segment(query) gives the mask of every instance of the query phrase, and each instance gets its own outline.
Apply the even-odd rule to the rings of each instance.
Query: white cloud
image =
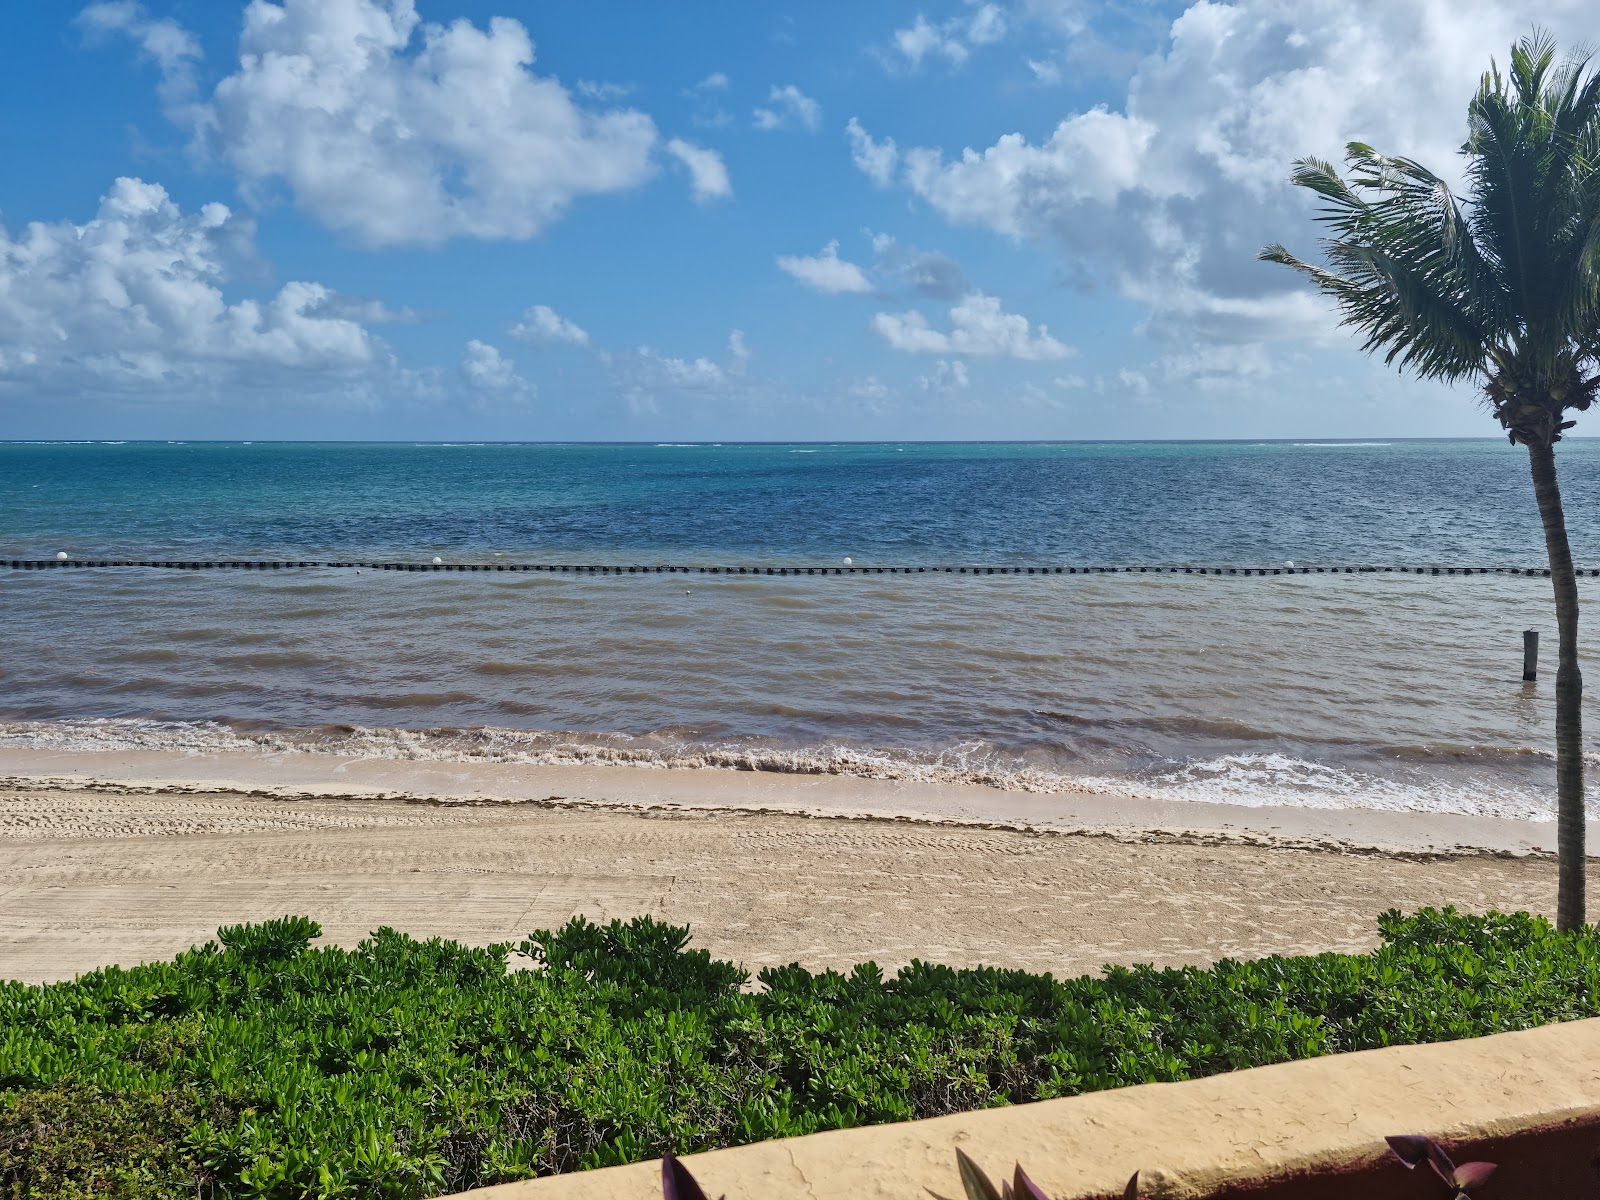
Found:
[[[936,360],[933,375],[919,377],[918,384],[923,390],[947,392],[967,389],[970,384],[967,365],[962,360]]]
[[[635,414],[659,412],[658,401],[666,397],[703,401],[720,400],[735,396],[746,396],[761,383],[751,380],[748,369],[752,356],[742,330],[732,329],[726,341],[726,361],[718,362],[704,355],[691,358],[663,354],[646,345],[621,354],[600,356],[612,368],[612,377],[629,410]]]
[[[968,56],[968,50],[958,39],[947,35],[942,27],[935,26],[920,12],[912,25],[895,31],[891,38],[891,44],[912,67],[919,67],[929,54],[936,53],[945,57],[954,65],[960,66]]]
[[[1275,372],[1265,345],[1258,343],[1220,345],[1202,343],[1163,355],[1156,365],[1166,381],[1205,391],[1233,390],[1248,382],[1264,380]]]
[[[1125,193],[1162,186],[1162,181],[1150,175],[1161,168],[1145,156],[1157,134],[1156,124],[1098,107],[1060,123],[1047,142],[1036,148],[1020,134],[1007,134],[981,154],[968,149],[958,161],[946,162],[939,152],[917,147],[906,153],[906,178],[908,185],[951,221],[986,225],[1014,237],[1039,231],[1048,211],[1089,203],[1112,208]]]
[[[231,264],[254,257],[253,225],[220,203],[207,204],[195,213],[184,213],[159,185],[120,177],[101,201],[96,215],[84,224],[35,222],[14,237],[0,226],[0,382],[52,389],[79,389],[173,397],[293,381],[301,388],[340,389],[391,368],[389,349],[356,319],[341,313],[347,302],[319,283],[292,281],[264,300],[245,298],[229,302],[222,291]]]
[[[665,150],[690,171],[692,192],[696,201],[703,203],[709,200],[732,197],[732,188],[724,161],[718,151],[698,146],[679,138],[674,138],[666,143]]]
[[[1048,240],[1059,247],[1072,273],[1105,281],[1149,310],[1151,332],[1182,342],[1208,338],[1249,343],[1284,337],[1323,339],[1335,336],[1326,307],[1289,275],[1253,261],[1260,244],[1279,239],[1309,250],[1316,235],[1303,197],[1285,183],[1291,161],[1308,153],[1337,159],[1346,141],[1357,139],[1421,160],[1448,176],[1458,170],[1466,104],[1492,54],[1504,63],[1509,44],[1536,22],[1551,28],[1565,47],[1584,40],[1591,8],[1584,0],[1555,0],[1536,9],[1524,0],[1236,0],[1226,4],[1200,0],[1172,22],[1163,52],[1144,58],[1133,74],[1121,110],[1100,107],[1067,115],[1041,142],[1016,131],[954,157],[926,147],[904,151],[904,182],[950,222],[986,227],[1009,237]],[[1038,4],[1040,19],[1082,20],[1079,4]]]
[[[539,345],[564,344],[583,347],[589,345],[589,334],[575,322],[563,317],[547,305],[534,305],[524,313],[521,321],[509,329],[509,335],[518,340]]]
[[[853,163],[879,187],[887,187],[891,182],[899,157],[895,141],[891,137],[876,142],[860,124],[857,118],[852,117],[845,128],[850,143]]]
[[[531,390],[530,385],[516,373],[514,361],[504,357],[495,346],[473,338],[468,342],[460,365],[461,373],[468,386],[480,392],[525,393]]]
[[[1005,13],[998,4],[982,3],[969,15],[960,15],[935,25],[920,11],[910,26],[894,30],[889,42],[898,58],[887,60],[892,63],[901,63],[917,70],[929,56],[943,57],[952,67],[961,67],[969,57],[971,47],[991,44],[1003,39],[1008,29]]]
[[[1000,41],[1005,36],[1008,27],[1004,12],[997,4],[986,3],[979,6],[976,12],[966,23],[966,38],[972,45],[987,45]]]
[[[106,0],[88,6],[79,13],[76,22],[90,39],[99,39],[115,33],[127,36],[158,65],[162,76],[161,98],[169,113],[179,119],[196,94],[194,66],[203,56],[198,40],[176,21],[169,18],[151,19],[142,5],[132,0]]]
[[[770,90],[768,102],[772,107],[754,109],[753,121],[757,129],[770,131],[782,128],[793,122],[813,132],[820,127],[822,112],[818,102],[800,91],[795,85],[774,86]]]
[[[245,9],[237,69],[187,112],[200,141],[237,170],[247,194],[267,194],[281,185],[299,206],[326,225],[370,246],[433,245],[454,237],[527,238],[541,231],[582,196],[632,189],[651,177],[658,134],[650,117],[635,110],[582,108],[557,79],[534,72],[534,44],[520,21],[496,16],[482,29],[463,19],[447,25],[422,23],[413,0],[252,0]],[[92,19],[150,44],[137,20],[103,16]],[[163,62],[182,66],[187,57],[173,50]]]
[[[817,255],[808,257],[780,256],[776,261],[781,269],[814,290],[830,294],[872,292],[873,286],[859,266],[838,257],[838,240],[829,242]]]
[[[903,352],[1042,360],[1059,359],[1073,355],[1075,351],[1049,335],[1047,328],[1041,324],[1035,334],[1026,316],[1004,312],[998,298],[974,291],[949,310],[951,329],[947,332],[932,328],[922,313],[914,310],[896,314],[880,312],[873,317],[872,327],[892,348]]]
[[[637,353],[640,381],[665,389],[698,391],[714,388],[722,384],[727,377],[723,367],[708,358],[700,357],[691,360],[662,355],[647,347],[641,347]]]
[[[691,90],[696,92],[719,91],[726,90],[731,83],[726,73],[718,71],[710,74],[698,82]]]
[[[1060,64],[1047,60],[1038,60],[1030,58],[1025,60],[1028,67],[1034,76],[1037,82],[1047,85],[1054,85],[1062,82],[1063,74]]]

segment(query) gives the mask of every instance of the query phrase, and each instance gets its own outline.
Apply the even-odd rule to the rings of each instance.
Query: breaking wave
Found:
[[[1072,793],[1239,806],[1422,812],[1539,821],[1553,819],[1552,798],[1545,791],[1492,772],[1440,771],[1438,762],[1405,766],[1392,775],[1272,752],[1228,753],[1116,775],[1053,769],[976,742],[927,752],[836,743],[794,747],[716,742],[663,732],[644,736],[487,728],[402,729],[341,725],[301,729],[251,728],[224,723],[105,718],[81,720],[0,722],[0,747],[63,751],[154,751],[189,755],[220,753],[309,754],[358,759],[754,771],[977,786],[1034,794]],[[1591,819],[1600,819],[1600,804],[1590,802]]]

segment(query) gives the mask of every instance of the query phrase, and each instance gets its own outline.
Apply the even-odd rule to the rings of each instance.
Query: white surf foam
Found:
[[[1554,818],[1553,798],[1477,777],[1465,784],[1420,771],[1410,780],[1389,778],[1344,767],[1304,760],[1277,753],[1242,753],[1217,756],[1138,779],[1099,777],[1078,781],[1094,788],[1151,799],[1192,801],[1256,807],[1289,807],[1459,814],[1544,822]],[[1600,804],[1589,802],[1590,819],[1600,819]]]
[[[647,737],[488,728],[415,730],[356,727],[316,730],[244,730],[221,723],[110,719],[0,722],[0,746],[70,752],[132,750],[190,754],[220,753],[313,754],[362,759],[431,762],[488,762],[539,765],[741,770],[972,785],[1039,794],[1077,793],[1248,806],[1442,813],[1543,821],[1553,818],[1553,796],[1476,776],[1464,780],[1421,768],[1395,778],[1272,752],[1225,754],[1141,775],[1083,775],[1044,769],[975,742],[924,754],[835,744],[789,748],[707,743],[662,735]],[[1590,803],[1590,819],[1600,819],[1600,803]]]

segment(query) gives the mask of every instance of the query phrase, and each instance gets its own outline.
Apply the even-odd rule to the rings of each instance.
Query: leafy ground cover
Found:
[[[8,1200],[95,1197],[422,1197],[489,1183],[833,1128],[921,1117],[1152,1081],[1169,1081],[1338,1051],[1467,1037],[1600,1014],[1600,935],[1587,928],[1563,935],[1528,914],[1465,916],[1447,909],[1381,917],[1382,946],[1372,954],[1281,957],[1187,969],[1118,968],[1066,981],[1023,972],[913,964],[891,978],[869,963],[846,975],[786,967],[761,971],[757,991],[737,967],[686,947],[688,932],[643,918],[599,928],[580,919],[520,943],[478,948],[381,929],[354,949],[310,946],[320,929],[305,917],[230,928],[171,962],[102,970],[59,985],[0,984],[0,1196]],[[506,970],[516,953],[532,957],[535,969]]]

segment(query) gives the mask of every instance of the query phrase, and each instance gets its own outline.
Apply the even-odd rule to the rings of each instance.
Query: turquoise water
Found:
[[[625,446],[272,444],[0,444],[0,556],[127,555],[338,557],[415,555],[686,559],[898,562],[915,566],[950,561],[1088,563],[1343,561],[1450,561],[1471,565],[1538,560],[1543,550],[1524,453],[1500,440],[1372,443],[1251,443]],[[1600,442],[1572,441],[1559,448],[1575,544],[1580,557],[1600,558]]]
[[[1550,804],[1550,683],[1520,683],[1521,630],[1541,628],[1554,655],[1549,581],[1519,577],[847,576],[742,579],[294,572],[0,571],[0,743],[261,748],[414,757],[732,765],[975,781],[1033,790],[1142,791],[1175,798],[1544,815]],[[1545,556],[1522,451],[1487,440],[1438,442],[980,445],[564,446],[209,444],[0,444],[0,557],[265,558],[801,564],[1248,564],[1539,565]],[[1600,568],[1600,444],[1576,440],[1558,449],[1577,558]]]

